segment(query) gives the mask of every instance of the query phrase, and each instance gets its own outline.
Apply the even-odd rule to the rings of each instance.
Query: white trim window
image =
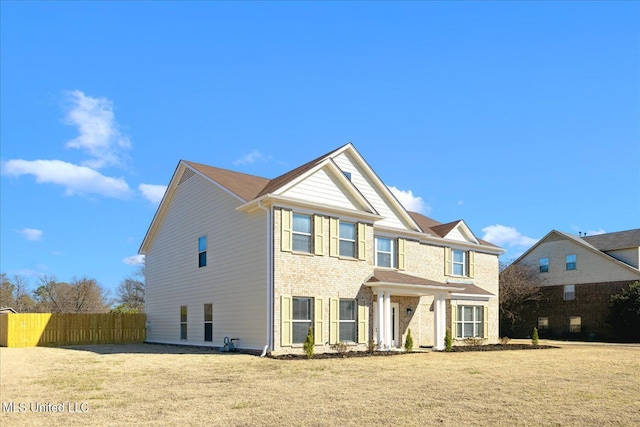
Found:
[[[549,318],[547,317],[538,317],[538,331],[541,332],[547,331],[549,328]]]
[[[292,344],[301,344],[305,342],[308,332],[309,327],[312,327],[313,311],[313,299],[306,297],[292,297]]]
[[[577,255],[575,254],[568,254],[570,255],[566,255],[566,270],[576,270],[577,262]]]
[[[395,239],[382,237],[375,237],[375,265],[379,267],[393,268],[397,268],[396,257],[396,243]]]
[[[344,257],[356,258],[356,224],[347,222],[339,221],[339,256]]]
[[[339,304],[339,341],[344,342],[356,342],[357,336],[357,322],[356,301],[352,299],[340,299]]]
[[[539,259],[539,271],[540,273],[544,273],[549,272],[549,259],[548,257],[544,257]]]
[[[188,335],[187,334],[187,307],[185,304],[184,306],[180,306],[180,339],[182,340],[186,340]]]
[[[454,249],[452,251],[452,274],[458,276],[466,276],[466,251]]]
[[[570,333],[572,333],[576,334],[581,333],[581,316],[570,316],[570,323],[569,327]]]
[[[473,337],[478,337],[482,338],[484,335],[484,306],[457,306],[456,327],[456,337],[461,339]]]
[[[563,290],[563,299],[566,301],[570,301],[575,300],[575,285],[564,285]]]
[[[204,342],[213,342],[213,310],[212,305],[213,304],[209,303],[204,305]]]
[[[312,251],[312,220],[310,215],[307,215],[294,213],[292,220],[292,247],[293,251],[311,253]]]
[[[205,267],[207,264],[207,237],[206,235],[198,238],[198,267]]]

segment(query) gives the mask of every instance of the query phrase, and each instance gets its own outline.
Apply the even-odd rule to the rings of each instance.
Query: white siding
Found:
[[[352,174],[351,181],[362,194],[384,219],[375,223],[376,225],[388,227],[392,227],[402,229],[409,229],[400,218],[395,210],[386,200],[375,187],[372,181],[347,153],[342,153],[334,159],[335,163],[344,171]]]
[[[446,237],[447,239],[452,240],[464,242],[468,242],[471,240],[469,240],[460,232],[459,228],[455,227],[457,228],[452,229]]]
[[[593,252],[569,240],[563,239],[556,239],[554,235],[535,248],[524,258],[519,262],[532,264],[537,270],[539,258],[549,257],[549,273],[539,273],[543,285],[556,285],[610,282],[639,279],[640,273],[635,273],[611,260],[606,257]],[[566,257],[570,254],[577,254],[576,270],[566,270]]]
[[[147,333],[147,341],[159,342],[222,346],[224,337],[239,338],[238,347],[260,349],[267,343],[267,285],[266,214],[262,211],[251,215],[234,210],[241,203],[235,198],[199,176],[194,176],[178,186],[146,255],[146,310],[150,327]],[[207,302],[213,304],[213,343],[204,342],[204,306]],[[198,238],[207,234],[207,267],[198,268]],[[188,306],[188,340],[180,340],[180,308],[183,304]]]
[[[362,209],[359,205],[347,191],[342,186],[342,185],[323,169],[321,169],[293,187],[282,193],[282,196],[291,197],[324,205],[352,209]]]
[[[630,248],[632,249],[627,249],[611,251],[605,252],[609,255],[636,268],[640,268],[640,248]]]

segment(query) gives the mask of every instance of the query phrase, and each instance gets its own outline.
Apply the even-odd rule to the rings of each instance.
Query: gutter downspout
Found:
[[[262,200],[258,200],[258,207],[266,212],[267,222],[267,323],[266,344],[260,357],[264,357],[269,350],[273,350],[273,321],[274,317],[273,312],[273,297],[274,293],[273,284],[273,230],[272,225],[273,211],[272,207],[267,208],[263,205]]]

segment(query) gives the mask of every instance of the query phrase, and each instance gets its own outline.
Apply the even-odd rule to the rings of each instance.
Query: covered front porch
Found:
[[[390,350],[396,347],[402,347],[401,332],[396,331],[399,313],[397,312],[399,305],[392,302],[392,297],[416,297],[433,296],[433,305],[434,349],[443,350],[445,346],[446,320],[446,301],[451,293],[464,291],[464,286],[450,285],[389,270],[375,270],[373,275],[363,285],[370,287],[374,295],[374,303],[376,302],[373,319],[376,342],[379,350]]]

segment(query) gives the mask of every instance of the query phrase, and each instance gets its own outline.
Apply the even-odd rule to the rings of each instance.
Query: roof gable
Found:
[[[271,182],[269,179],[256,176],[210,166],[188,161],[184,161],[185,164],[197,171],[206,177],[216,182],[230,191],[245,201],[251,200],[257,197],[261,190]]]

